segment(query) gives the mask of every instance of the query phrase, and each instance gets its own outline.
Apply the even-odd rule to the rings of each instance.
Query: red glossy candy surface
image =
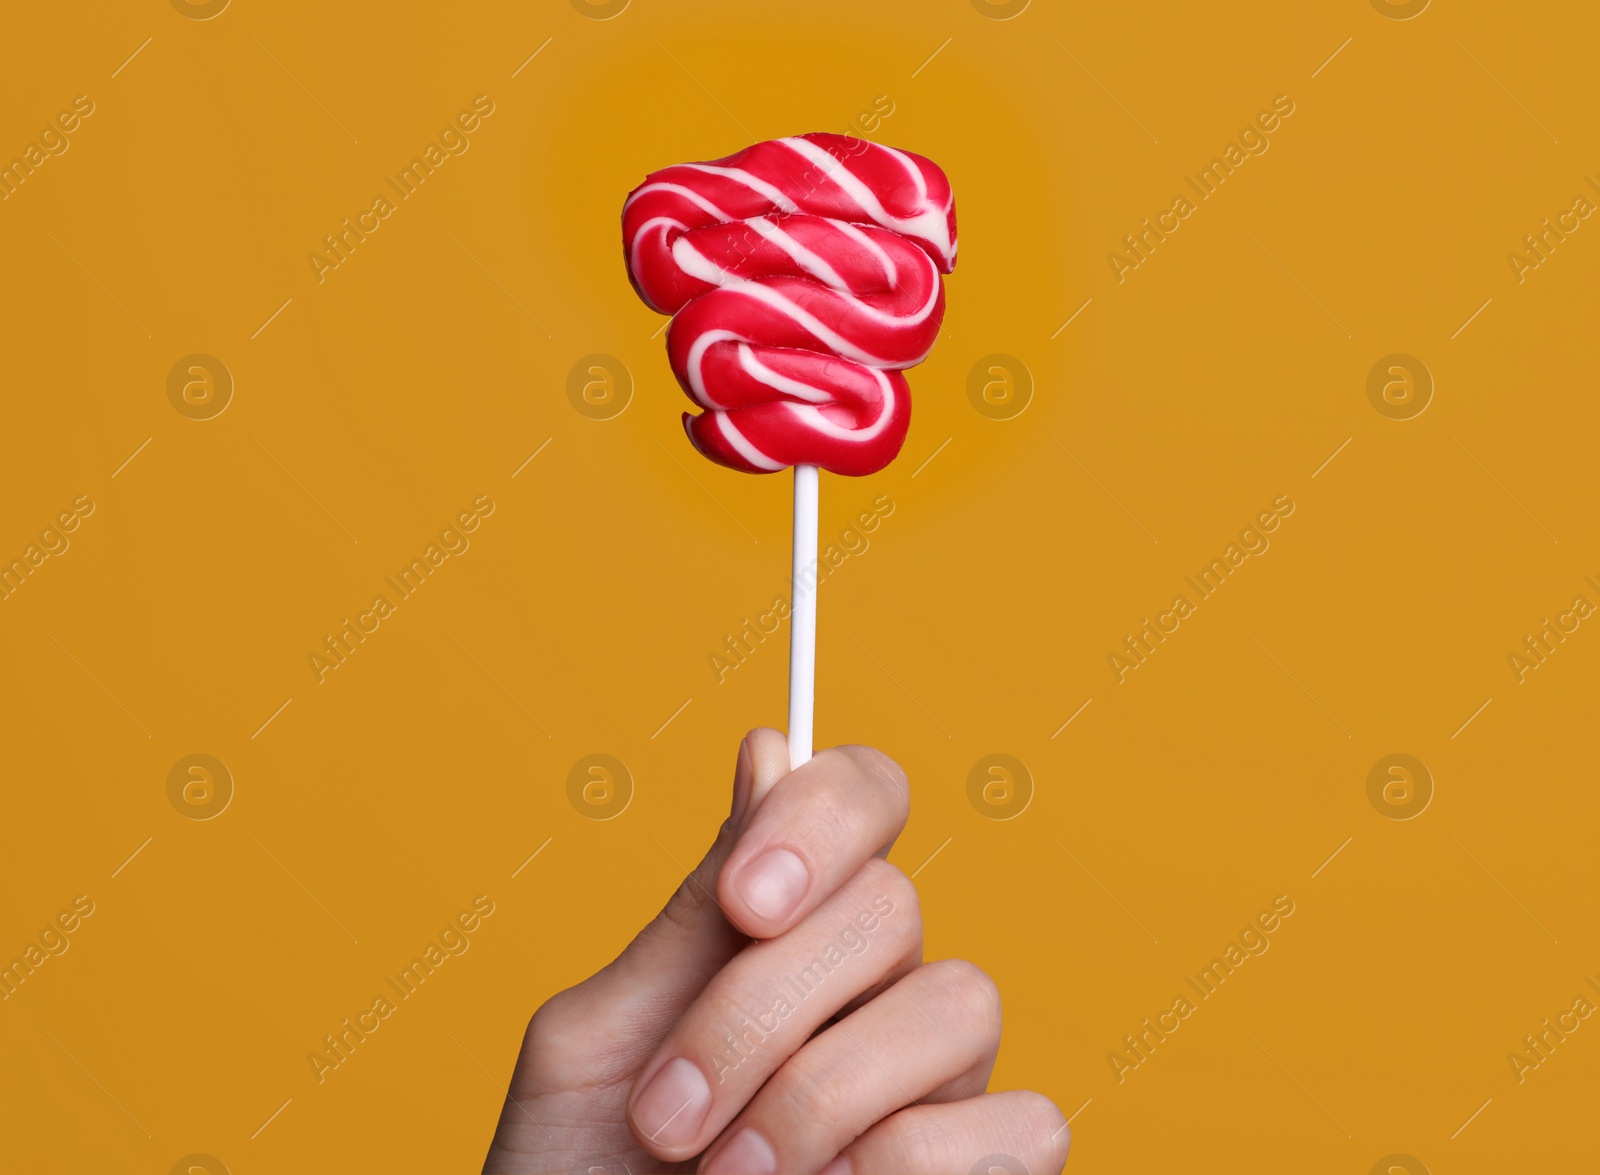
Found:
[[[860,475],[880,470],[899,453],[910,419],[910,391],[901,371],[923,360],[937,335],[945,307],[940,274],[952,271],[956,252],[955,214],[949,181],[939,167],[921,156],[847,136],[812,134],[762,142],[719,161],[675,165],[653,173],[629,196],[622,213],[624,246],[630,280],[648,306],[674,316],[667,337],[670,364],[684,390],[704,411],[683,416],[691,443],[711,460],[747,472],[770,472],[806,462],[839,474]]]

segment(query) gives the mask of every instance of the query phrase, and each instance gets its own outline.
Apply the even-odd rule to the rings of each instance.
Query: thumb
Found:
[[[726,919],[716,899],[718,873],[756,809],[772,788],[789,770],[786,736],[772,728],[756,728],[742,740],[736,764],[730,814],[704,858],[683,880],[660,913],[640,932],[619,957],[583,985],[594,996],[614,1003],[619,1009],[633,1005],[661,1018],[663,1033],[723,967],[751,940]]]

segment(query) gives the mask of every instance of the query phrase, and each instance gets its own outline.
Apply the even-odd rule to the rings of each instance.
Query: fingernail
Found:
[[[818,1175],[852,1175],[853,1169],[849,1161],[844,1155],[837,1157],[820,1171]]]
[[[721,1151],[716,1154],[704,1169],[706,1175],[773,1175],[778,1169],[774,1150],[764,1137],[754,1129],[742,1129]]]
[[[737,760],[732,801],[729,820],[735,827],[741,822],[749,802],[754,773],[753,760],[750,750],[748,736],[741,742]]]
[[[711,1090],[701,1070],[689,1060],[679,1057],[670,1061],[654,1075],[634,1104],[632,1116],[649,1141],[666,1148],[677,1148],[690,1145],[698,1134],[711,1105]]]
[[[769,921],[782,921],[797,907],[809,886],[809,873],[804,863],[795,853],[783,848],[768,849],[746,865],[739,875],[738,888],[740,895],[751,910]]]

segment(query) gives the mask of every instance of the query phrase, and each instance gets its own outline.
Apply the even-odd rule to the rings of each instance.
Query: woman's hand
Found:
[[[994,984],[976,965],[956,960],[921,963],[921,916],[912,882],[883,859],[908,818],[909,788],[903,772],[883,754],[861,746],[827,750],[791,774],[783,735],[759,728],[740,746],[731,814],[704,860],[619,958],[588,980],[549,999],[529,1025],[484,1171],[529,1172],[960,1172],[1019,1164],[1029,1172],[1060,1171],[1070,1139],[1062,1114],[1048,1098],[1032,1092],[984,1093],[1000,1040],[1000,1000]]]

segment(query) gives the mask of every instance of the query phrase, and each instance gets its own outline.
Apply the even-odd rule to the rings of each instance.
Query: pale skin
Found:
[[[1062,1113],[1048,1097],[1028,1091],[986,1092],[999,1044],[1001,1019],[998,989],[978,967],[961,960],[922,961],[921,913],[913,883],[885,857],[908,818],[909,788],[903,771],[882,753],[861,746],[829,749],[791,773],[783,734],[758,728],[739,745],[731,813],[704,859],[620,956],[589,979],[548,999],[531,1018],[484,1172],[825,1172],[829,1175],[966,1172],[976,1169],[1060,1172],[1070,1139]]]

